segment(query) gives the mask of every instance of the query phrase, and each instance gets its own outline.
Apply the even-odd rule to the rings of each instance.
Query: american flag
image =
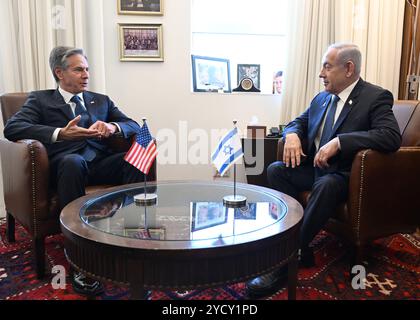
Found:
[[[151,166],[157,155],[157,151],[156,146],[151,135],[147,126],[146,122],[145,122],[136,136],[136,139],[133,143],[129,151],[125,155],[124,159],[139,170],[145,174],[148,174]]]

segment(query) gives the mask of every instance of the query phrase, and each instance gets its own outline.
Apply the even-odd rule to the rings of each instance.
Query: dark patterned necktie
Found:
[[[340,99],[337,95],[333,95],[331,99],[331,101],[328,112],[327,113],[325,122],[320,141],[319,148],[320,148],[327,143],[328,143],[331,138],[335,115],[337,107],[337,104]]]
[[[72,97],[70,101],[74,102],[76,105],[75,112],[75,116],[81,115],[81,119],[77,125],[84,128],[89,128],[91,124],[90,118],[88,113],[84,106],[82,105],[81,98],[76,95]],[[87,161],[92,161],[96,156],[96,152],[89,140],[86,140],[86,144],[85,148],[80,151],[80,153],[84,158]]]
[[[81,115],[81,118],[78,124],[79,127],[89,128],[90,124],[90,118],[88,113],[84,106],[82,105],[81,98],[78,96],[76,95],[72,97],[70,101],[74,102],[76,105],[75,112],[75,116]]]

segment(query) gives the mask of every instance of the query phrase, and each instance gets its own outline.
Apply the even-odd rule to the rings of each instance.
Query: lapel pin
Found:
[[[352,105],[353,103],[353,101],[351,99],[349,102],[349,105]]]
[[[92,104],[93,104],[96,102],[94,101],[89,102]]]

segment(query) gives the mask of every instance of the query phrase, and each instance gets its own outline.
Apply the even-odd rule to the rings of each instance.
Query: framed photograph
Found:
[[[226,223],[228,218],[228,209],[222,205],[224,203],[214,202],[194,202],[192,210],[192,232],[205,229]]]
[[[118,14],[144,15],[163,15],[163,0],[118,0]]]
[[[162,24],[119,24],[120,42],[120,61],[163,61],[163,47]]]
[[[139,228],[133,229],[127,228],[125,229],[124,230],[124,236],[137,239],[162,240],[165,240],[165,229],[163,228]]]
[[[247,78],[248,78],[252,79],[253,83],[256,88],[260,89],[260,65],[258,64],[238,64],[237,67],[237,79],[238,87],[242,79]]]
[[[192,55],[193,88],[195,92],[217,92],[222,91],[226,93],[231,92],[230,75],[230,63],[228,59],[217,58],[200,56]]]
[[[237,220],[256,220],[256,212],[257,212],[256,208],[257,204],[255,203],[247,203],[247,205],[243,207],[234,209],[234,218]]]
[[[273,88],[272,93],[275,94],[281,94],[282,92],[283,75],[283,71],[281,70],[277,71],[276,71],[273,76]]]

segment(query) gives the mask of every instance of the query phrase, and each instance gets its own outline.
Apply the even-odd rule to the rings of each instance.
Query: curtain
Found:
[[[49,54],[53,47],[63,45],[83,48],[88,56],[91,73],[95,73],[90,82],[90,88],[95,91],[105,92],[105,77],[103,19],[103,0],[1,0],[0,5],[0,17],[2,24],[0,31],[0,38],[2,45],[0,49],[0,59],[1,63],[0,76],[0,93],[28,91],[51,88],[56,86],[48,64]],[[88,14],[92,11],[96,14]]]
[[[333,16],[332,12],[335,4],[335,0],[297,0],[289,3],[290,17],[288,35],[288,51],[284,76],[284,95],[282,103],[280,124],[285,124],[294,118],[304,110],[316,92],[318,92],[321,88],[318,76],[321,60],[326,48],[334,39],[333,33],[335,20],[330,18]]]
[[[418,7],[419,0],[407,0],[405,7],[404,29],[403,36],[402,57],[401,62],[399,92],[399,99],[405,99],[414,100],[419,99],[418,92],[409,90],[409,85],[407,81],[407,75],[414,75],[420,73],[419,57],[420,55],[420,11]]]
[[[398,97],[399,74],[401,55],[405,0],[386,1],[381,0],[297,0],[290,3],[290,18],[288,48],[288,58],[286,63],[284,93],[281,110],[280,123],[284,124],[292,120],[307,108],[314,95],[324,89],[318,76],[320,71],[322,58],[329,44],[336,42],[352,42],[360,47],[363,59],[361,77],[368,81],[381,86],[393,92],[395,98]]]

